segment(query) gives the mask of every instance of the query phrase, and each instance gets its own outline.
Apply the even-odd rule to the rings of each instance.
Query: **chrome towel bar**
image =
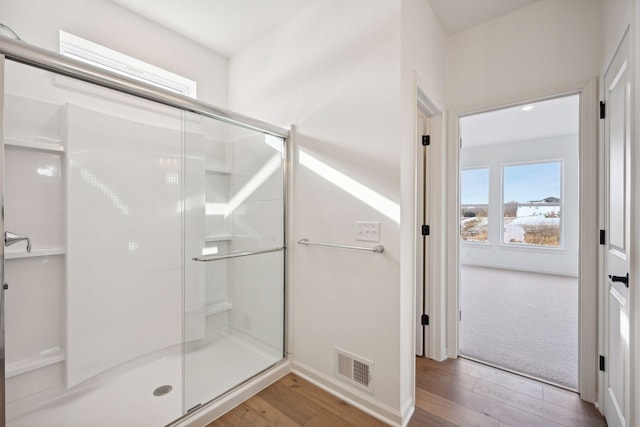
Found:
[[[199,262],[206,262],[215,261],[234,258],[244,257],[249,256],[263,254],[282,251],[286,248],[282,247],[279,247],[277,248],[250,252],[228,253],[230,254],[215,255],[203,257],[195,257],[191,259]]]
[[[356,250],[364,251],[368,251],[378,253],[384,253],[384,245],[378,245],[372,248],[363,247],[355,246],[341,245],[325,243],[315,242],[310,241],[305,238],[298,241],[299,244],[308,245],[321,246],[337,248]]]

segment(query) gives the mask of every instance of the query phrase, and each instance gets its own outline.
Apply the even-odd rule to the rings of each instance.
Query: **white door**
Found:
[[[604,126],[606,194],[605,199],[605,218],[607,231],[604,278],[606,292],[604,301],[605,319],[605,339],[604,408],[605,416],[610,427],[626,426],[629,409],[629,293],[628,283],[630,239],[630,113],[630,97],[629,42],[626,34],[604,77],[604,85],[606,108],[606,115]]]
[[[417,317],[416,336],[416,355],[421,356],[426,356],[430,354],[428,334],[429,328],[422,325],[422,315],[427,313],[428,301],[429,296],[426,285],[427,281],[429,253],[428,236],[419,236],[417,240],[416,287],[416,313]],[[429,224],[428,219],[427,198],[428,184],[428,147],[422,144],[422,135],[428,135],[430,132],[430,124],[429,117],[418,107],[417,118],[417,157],[417,202],[417,229],[420,234],[422,225]]]

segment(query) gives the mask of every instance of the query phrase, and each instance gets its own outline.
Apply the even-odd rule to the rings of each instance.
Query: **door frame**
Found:
[[[459,121],[461,117],[575,94],[580,95],[580,128],[579,151],[580,179],[579,278],[579,392],[583,400],[595,402],[597,397],[598,375],[598,337],[596,332],[598,325],[598,288],[597,284],[598,246],[598,207],[597,203],[598,185],[597,174],[598,170],[597,105],[597,80],[593,79],[575,86],[521,97],[486,105],[448,110],[447,130],[448,137],[447,168],[447,209],[449,221],[447,227],[447,250],[446,254],[448,283],[447,290],[447,358],[457,358],[459,354],[459,230],[459,223],[456,213],[460,211],[459,172],[460,146]]]
[[[446,282],[445,278],[446,268],[446,259],[438,254],[445,253],[446,209],[446,189],[441,185],[430,185],[429,192],[425,196],[431,232],[427,242],[431,256],[429,262],[430,268],[425,277],[425,293],[426,307],[422,310],[418,286],[423,285],[417,281],[422,276],[417,273],[423,264],[420,258],[422,251],[422,236],[418,227],[421,223],[421,206],[418,206],[418,191],[422,190],[417,164],[423,158],[419,155],[418,147],[412,148],[414,192],[414,221],[416,226],[412,241],[413,247],[414,318],[414,327],[421,330],[420,319],[421,314],[428,314],[430,319],[424,356],[439,361],[446,359]],[[444,109],[436,103],[425,89],[426,85],[414,71],[414,109],[413,120],[414,142],[418,145],[417,123],[418,108],[429,117],[431,129],[431,144],[428,149],[427,166],[428,175],[427,180],[431,184],[440,182],[446,172],[445,125],[445,116]],[[415,350],[417,341],[414,332],[413,341]]]

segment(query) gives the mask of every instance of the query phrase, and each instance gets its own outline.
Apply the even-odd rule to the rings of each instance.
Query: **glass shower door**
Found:
[[[282,360],[284,353],[284,141],[280,138],[194,114],[186,114],[184,183],[185,199],[185,297],[184,398],[187,411],[221,395]]]

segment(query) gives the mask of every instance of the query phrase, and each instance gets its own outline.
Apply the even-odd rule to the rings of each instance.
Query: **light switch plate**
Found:
[[[361,241],[380,242],[380,222],[360,221],[356,221],[356,240]]]

